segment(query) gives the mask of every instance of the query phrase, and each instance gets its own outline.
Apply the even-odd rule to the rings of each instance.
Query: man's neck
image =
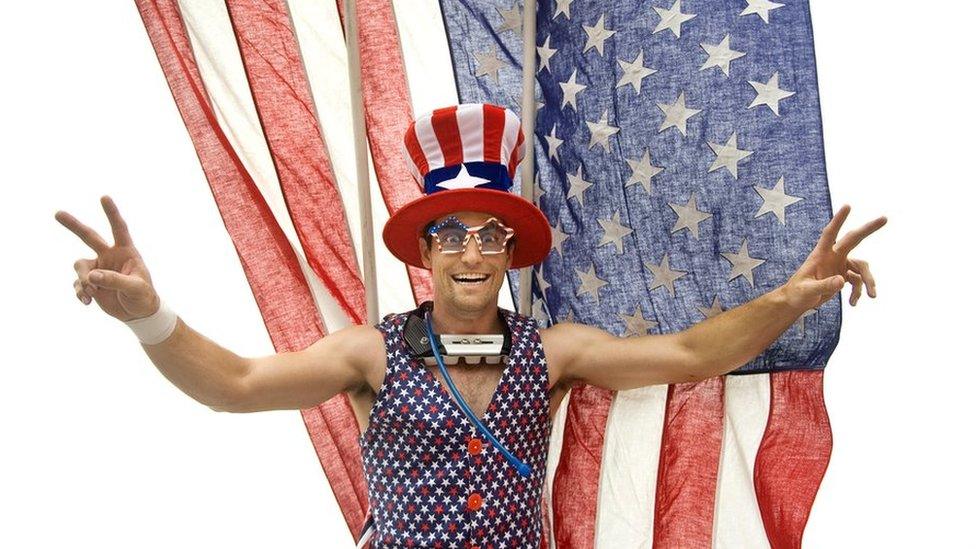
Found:
[[[434,300],[432,312],[432,319],[434,331],[439,334],[490,334],[503,333],[503,327],[498,314],[497,302],[481,311],[476,312],[458,311]]]

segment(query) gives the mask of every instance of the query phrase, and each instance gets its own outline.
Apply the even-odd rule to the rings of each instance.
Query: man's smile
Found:
[[[467,272],[453,275],[450,277],[457,283],[466,286],[474,286],[483,284],[491,277],[487,273]]]

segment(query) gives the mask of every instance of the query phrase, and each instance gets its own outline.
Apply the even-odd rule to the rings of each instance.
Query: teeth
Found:
[[[461,274],[452,276],[454,280],[460,283],[479,283],[488,279],[488,275],[484,274]]]

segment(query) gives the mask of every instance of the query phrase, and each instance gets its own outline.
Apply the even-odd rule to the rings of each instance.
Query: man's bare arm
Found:
[[[375,364],[378,356],[382,364],[385,358],[382,336],[372,327],[351,327],[326,337],[303,350],[257,358],[245,358],[223,348],[194,330],[177,317],[175,330],[160,343],[143,345],[145,352],[164,376],[192,398],[216,410],[247,411],[278,409],[298,409],[310,407],[329,399],[340,391],[362,386],[365,382],[366,365]],[[102,196],[101,203],[111,225],[114,242],[111,246],[94,230],[63,210],[55,213],[56,220],[70,230],[95,252],[95,258],[79,258],[74,265],[77,277],[73,284],[77,298],[87,306],[94,300],[103,312],[122,321],[148,317],[160,308],[160,299],[153,286],[149,272],[133,242],[126,223],[110,197]]]
[[[550,370],[565,386],[580,382],[617,390],[629,389],[647,385],[697,381],[729,372],[747,363],[764,350],[806,311],[820,306],[842,289],[846,281],[852,283],[851,305],[855,304],[864,284],[870,297],[876,297],[875,282],[866,262],[848,257],[848,253],[862,240],[885,224],[886,218],[880,217],[836,240],[839,230],[849,211],[849,206],[844,205],[825,228],[815,248],[786,284],[745,304],[706,320],[679,333],[620,339],[597,329],[573,324],[555,327],[543,333]]]
[[[369,360],[385,359],[382,336],[374,327],[352,326],[325,337],[302,350],[252,358],[242,357],[220,346],[179,320],[175,332],[161,343],[142,347],[160,372],[187,395],[217,411],[240,412],[309,408],[328,400],[340,392],[353,390],[366,385],[365,369]]]
[[[694,382],[724,374],[745,364],[764,350],[803,313],[792,310],[779,288],[747,303],[699,323],[684,331],[673,334],[618,338],[602,330],[576,324],[564,325],[560,334],[557,330],[561,325],[554,327],[554,348],[574,349],[574,354],[562,353],[557,355],[565,385],[581,382],[614,390],[626,390],[649,385]]]

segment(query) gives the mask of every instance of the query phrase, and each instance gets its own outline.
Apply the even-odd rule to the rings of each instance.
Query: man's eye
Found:
[[[455,234],[448,234],[443,236],[443,241],[448,244],[456,244],[460,243],[462,239],[459,235]]]

